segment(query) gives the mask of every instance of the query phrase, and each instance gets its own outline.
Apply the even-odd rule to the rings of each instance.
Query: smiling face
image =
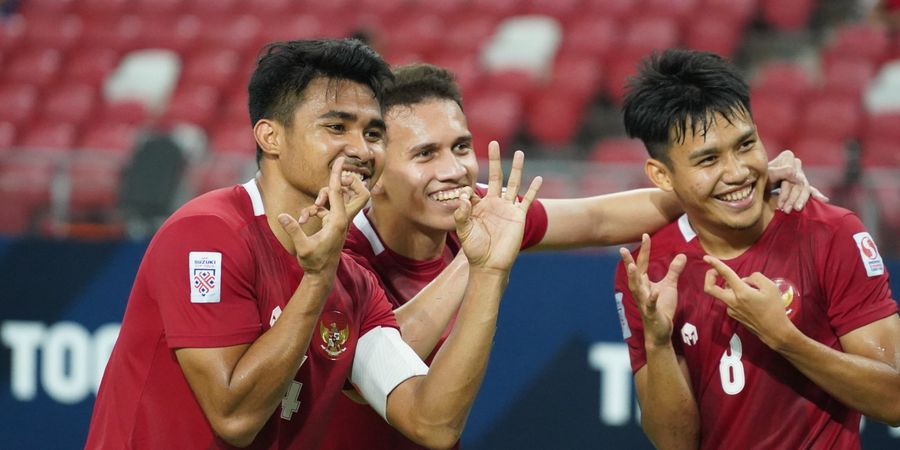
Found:
[[[475,185],[478,169],[476,157],[472,147],[472,137],[467,127],[465,116],[455,101],[440,99],[429,99],[412,105],[400,105],[390,108],[385,115],[389,133],[384,172],[373,195],[374,208],[380,216],[394,216],[391,222],[430,233],[447,232],[455,229],[453,213],[459,205],[458,199],[460,188]]]
[[[671,143],[667,153],[670,160],[668,165],[656,160],[649,160],[647,167],[648,174],[661,189],[675,192],[695,229],[702,234],[704,230],[718,234],[742,231],[756,227],[761,231],[771,214],[766,203],[767,167],[767,156],[749,114],[736,112],[730,121],[716,112],[705,135],[700,130],[691,134],[689,126],[684,141]]]
[[[308,84],[289,124],[272,123],[258,126],[267,127],[277,131],[270,134],[264,134],[263,139],[270,139],[274,145],[269,145],[263,159],[275,164],[280,175],[291,186],[305,195],[314,198],[320,188],[327,186],[331,167],[336,157],[345,156],[344,170],[362,178],[370,189],[373,182],[377,179],[383,164],[385,127],[379,105],[370,88],[356,82],[319,77]],[[262,167],[272,167],[271,163]]]

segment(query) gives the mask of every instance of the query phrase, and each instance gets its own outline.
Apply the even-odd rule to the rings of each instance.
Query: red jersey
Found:
[[[701,449],[733,448],[840,449],[859,448],[860,413],[845,406],[807,378],[791,364],[727,314],[724,303],[704,293],[704,276],[710,266],[701,260],[705,253],[684,215],[680,220],[665,227],[653,236],[648,275],[653,281],[662,278],[675,255],[683,252],[687,257],[687,264],[679,280],[679,299],[675,315],[672,342],[676,353],[685,359],[689,370],[691,386],[701,417]],[[847,210],[811,200],[802,211],[786,214],[778,211],[757,242],[740,256],[724,262],[743,278],[757,271],[774,281],[782,290],[786,313],[801,332],[813,339],[841,351],[839,337],[868,324],[896,313],[898,304],[892,299],[886,272],[872,240],[857,217]],[[646,359],[640,313],[628,289],[624,267],[620,262],[616,275],[616,298],[634,372],[644,366]]]
[[[447,267],[459,250],[460,242],[455,233],[449,233],[443,254],[436,259],[424,261],[411,259],[396,253],[384,244],[376,229],[366,215],[366,211],[362,211],[354,219],[345,244],[345,251],[353,256],[360,264],[376,273],[381,284],[394,308],[401,306],[418,293]],[[329,450],[399,450],[426,449],[409,440],[398,431],[392,427],[368,405],[360,405],[343,396],[337,402],[322,448]],[[536,200],[531,205],[527,213],[522,245],[523,249],[536,245],[543,239],[548,223],[546,212],[542,204]],[[429,364],[452,328],[452,320],[428,360]],[[477,193],[483,196],[485,191],[478,188]],[[459,448],[458,442],[454,448]]]
[[[256,184],[252,181],[246,185],[217,190],[194,199],[171,216],[150,243],[136,277],[117,342],[109,360],[95,404],[86,448],[225,448],[230,446],[215,436],[187,382],[175,356],[175,348],[220,347],[251,343],[275,323],[304,274],[295,257],[286,251],[269,228]],[[344,255],[306,355],[307,359],[301,366],[283,400],[250,448],[316,448],[321,440],[328,416],[348,377],[358,337],[377,326],[397,327],[392,311],[374,276]]]

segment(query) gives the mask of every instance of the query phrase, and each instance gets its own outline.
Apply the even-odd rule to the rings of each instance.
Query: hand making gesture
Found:
[[[349,225],[350,219],[368,202],[369,192],[362,181],[354,176],[342,176],[344,157],[339,157],[333,163],[327,187],[321,189],[313,205],[303,209],[296,220],[287,214],[280,214],[278,218],[281,225],[292,239],[299,263],[306,273],[314,274],[336,269]],[[322,229],[308,236],[301,227],[313,216],[318,217],[322,223]]]
[[[508,271],[513,263],[520,249],[523,237],[526,213],[542,183],[542,177],[534,177],[528,190],[521,200],[517,197],[524,163],[524,154],[520,151],[515,152],[507,188],[502,191],[503,177],[500,159],[499,143],[492,141],[489,145],[489,176],[488,189],[484,199],[465,190],[460,197],[460,205],[454,214],[457,232],[471,267],[503,271]]]
[[[686,264],[686,257],[682,254],[678,254],[671,262],[667,273],[661,280],[654,282],[650,281],[647,272],[649,262],[651,243],[650,237],[643,233],[641,245],[636,263],[627,249],[623,248],[619,251],[626,268],[629,289],[640,311],[644,327],[645,343],[660,346],[670,342],[673,328],[673,319],[677,304],[678,289],[677,285],[678,279]]]

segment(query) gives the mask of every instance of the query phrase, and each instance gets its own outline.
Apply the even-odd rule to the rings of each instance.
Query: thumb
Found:
[[[459,207],[455,210],[453,215],[458,235],[462,238],[467,235],[471,227],[470,219],[472,210],[471,193],[467,191],[463,191],[460,195],[459,199],[460,203]]]
[[[290,215],[283,213],[278,216],[278,222],[291,238],[296,245],[306,242],[307,237],[305,233],[302,229],[298,220],[293,219]]]

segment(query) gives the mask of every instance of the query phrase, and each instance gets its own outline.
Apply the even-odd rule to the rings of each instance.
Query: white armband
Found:
[[[412,377],[427,374],[428,370],[427,366],[407,343],[403,341],[397,329],[388,327],[375,327],[359,338],[355,351],[350,380],[360,393],[379,415],[386,419],[386,404],[388,395],[402,382]]]

